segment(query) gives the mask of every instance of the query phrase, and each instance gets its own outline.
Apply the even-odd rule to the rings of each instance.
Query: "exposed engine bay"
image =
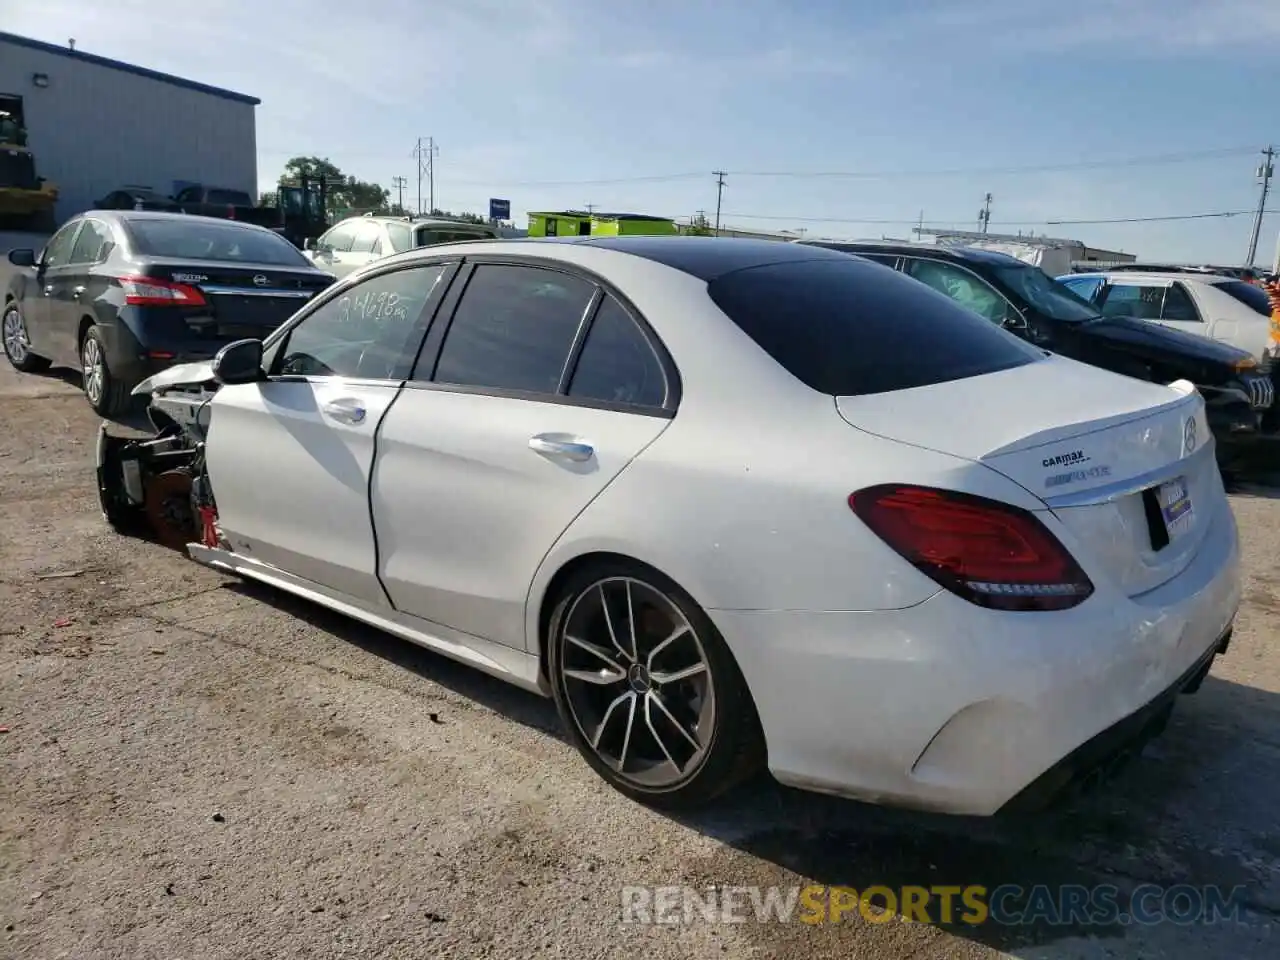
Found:
[[[222,544],[212,490],[205,466],[204,452],[211,414],[210,403],[217,389],[209,362],[179,365],[140,383],[132,393],[150,398],[146,414],[155,432],[150,438],[113,435],[108,422],[101,423],[97,443],[97,481],[103,517],[118,532],[153,539],[179,551],[193,541],[215,549]]]

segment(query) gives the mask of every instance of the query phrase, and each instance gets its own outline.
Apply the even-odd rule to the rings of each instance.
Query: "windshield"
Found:
[[[1097,308],[1035,266],[998,267],[992,270],[993,278],[1006,292],[1049,318],[1062,321],[1076,322],[1096,318],[1099,314]]]
[[[1218,289],[1251,308],[1263,316],[1270,317],[1272,312],[1270,304],[1270,300],[1265,291],[1256,285],[1237,280],[1233,280],[1214,285]]]
[[[258,228],[200,217],[191,217],[176,220],[139,218],[127,220],[128,230],[134,238],[138,252],[155,256],[197,260],[207,260],[283,266],[309,266],[309,262],[291,243],[275,234]]]

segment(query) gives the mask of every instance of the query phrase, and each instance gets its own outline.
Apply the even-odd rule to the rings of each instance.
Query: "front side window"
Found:
[[[635,321],[613,297],[605,296],[596,313],[576,364],[568,392],[570,397],[620,404],[662,408],[667,398],[667,384],[663,368],[651,342]]]
[[[942,261],[907,259],[907,274],[947,296],[955,302],[994,323],[1001,323],[1010,318],[1013,313],[1008,302],[985,282],[966,269]]]
[[[360,224],[356,229],[351,247],[351,253],[371,253],[380,237],[381,227],[376,223],[368,221]]]
[[[1083,277],[1067,279],[1062,282],[1065,287],[1082,299],[1092,301],[1098,292],[1103,282],[1101,277]]]
[[[595,285],[568,274],[537,267],[484,263],[475,269],[448,328],[432,380],[440,383],[548,394],[557,393],[572,344],[595,291]]]
[[[80,225],[80,221],[71,221],[55,233],[46,246],[43,253],[43,263],[46,268],[63,266],[70,262],[73,240],[77,230]]]
[[[356,233],[356,223],[352,221],[346,221],[337,225],[319,239],[318,246],[326,247],[335,252],[347,252],[351,250]]]
[[[137,217],[125,221],[138,253],[151,256],[289,267],[305,266],[310,264],[297,248],[277,234],[260,228],[204,217],[168,219]]]
[[[421,339],[421,318],[432,295],[445,274],[446,266],[435,263],[374,276],[351,287],[342,296],[329,300],[297,323],[286,335],[274,373],[281,376],[334,376],[369,379],[404,379],[411,368]]]
[[[853,257],[772,264],[729,272],[710,283],[707,290],[719,309],[783,368],[815,391],[835,396],[871,394],[919,387],[982,375],[1037,362],[1042,352],[918,281]]]
[[[1079,322],[1094,319],[1098,314],[1097,308],[1062,284],[1051,278],[1038,267],[1027,265],[1019,266],[996,267],[990,272],[994,281],[1014,302],[1028,305],[1041,314],[1055,320],[1070,322]]]
[[[85,264],[96,263],[101,259],[105,246],[112,241],[111,233],[105,224],[98,220],[86,219],[83,228],[77,238],[71,254],[70,263]]]

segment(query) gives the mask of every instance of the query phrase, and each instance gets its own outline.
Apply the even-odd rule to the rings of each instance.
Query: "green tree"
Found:
[[[488,222],[483,218],[476,214],[467,212],[455,214],[454,213],[436,208],[431,211],[432,216],[454,219],[464,222],[482,224]]]
[[[345,174],[327,158],[298,156],[289,160],[280,179],[282,185],[298,181],[305,177],[312,182],[324,179],[327,191],[327,211],[331,214],[344,210],[357,209],[363,212],[385,213],[389,208],[390,191],[374,183],[361,181]]]

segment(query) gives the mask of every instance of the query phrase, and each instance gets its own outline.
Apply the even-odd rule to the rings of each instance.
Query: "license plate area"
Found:
[[[1195,520],[1194,508],[1186,478],[1179,477],[1143,491],[1142,496],[1153,550],[1158,552],[1178,540],[1193,528]]]

